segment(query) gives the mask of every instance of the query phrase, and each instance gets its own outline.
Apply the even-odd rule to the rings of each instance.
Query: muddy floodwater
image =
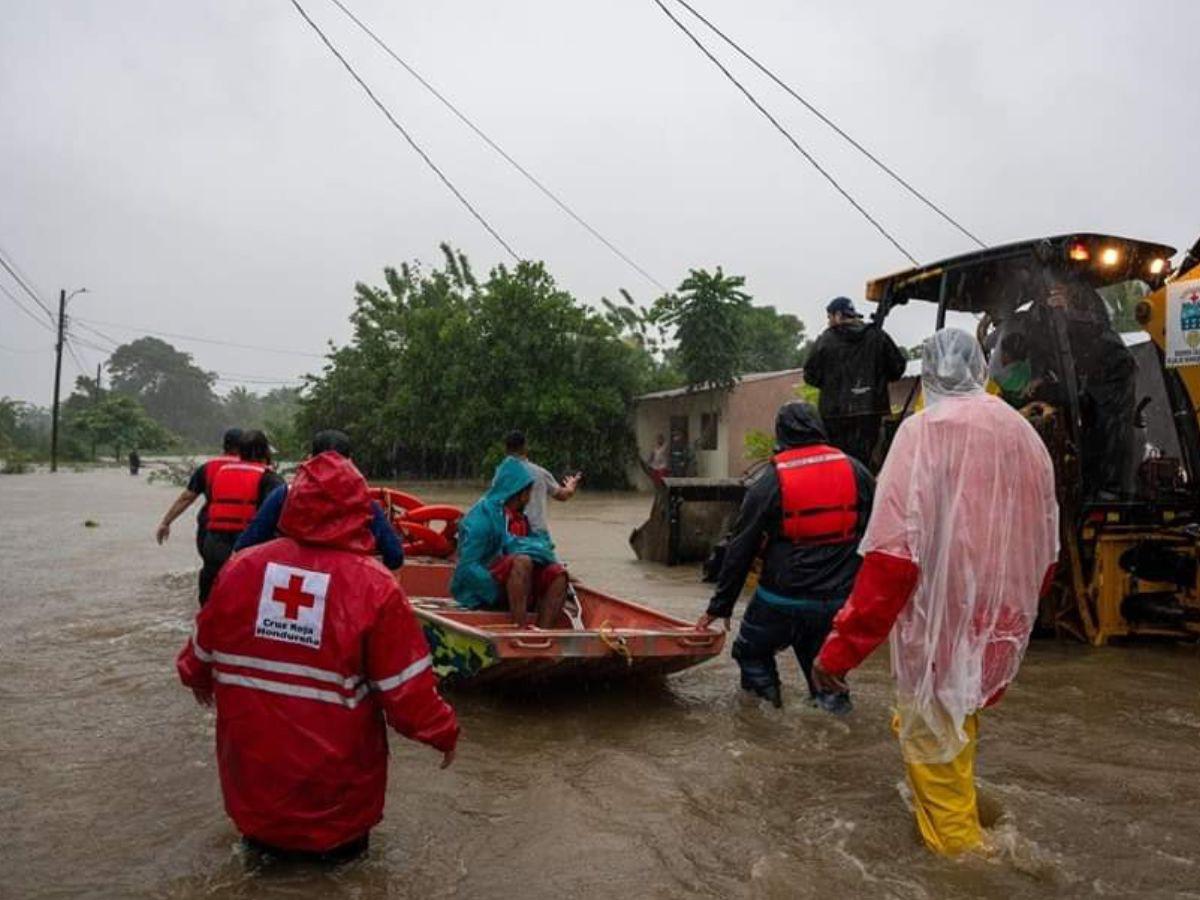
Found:
[[[780,712],[743,699],[736,689],[736,668],[728,657],[644,687],[531,696],[453,693],[464,734],[457,763],[443,773],[434,751],[394,738],[387,805],[367,858],[335,871],[290,867],[253,868],[222,810],[213,750],[214,721],[175,680],[174,660],[195,611],[195,553],[190,513],[177,523],[167,547],[154,545],[153,527],[177,490],[110,470],[0,477],[0,897],[627,897],[949,897],[1200,896],[1200,654],[1195,647],[1164,644],[1092,649],[1036,642],[1006,700],[982,719],[979,770],[983,809],[1002,851],[991,860],[946,861],[920,848],[908,812],[896,745],[888,729],[890,686],[883,652],[852,677],[857,710],[837,720],[801,704],[795,661],[783,659],[788,705]],[[650,505],[645,495],[584,495],[549,510],[561,553],[586,582],[692,619],[709,595],[696,570],[637,563],[625,540]],[[425,498],[467,503],[474,492],[421,486]]]

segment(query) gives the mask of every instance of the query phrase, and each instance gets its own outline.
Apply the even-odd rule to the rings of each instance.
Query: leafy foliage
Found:
[[[416,473],[427,476],[473,477],[487,473],[500,455],[503,435],[516,427],[526,432],[532,457],[555,472],[582,469],[594,486],[622,486],[634,443],[627,416],[632,398],[645,387],[645,376],[652,367],[648,349],[619,330],[610,317],[591,311],[559,288],[541,263],[522,262],[512,269],[498,265],[483,282],[476,279],[465,256],[443,244],[444,267],[426,274],[416,265],[385,270],[386,288],[358,284],[351,342],[333,352],[322,374],[311,379],[297,422],[305,433],[336,426],[354,439],[356,462],[373,474]]]
[[[133,397],[115,393],[109,393],[92,406],[83,410],[74,418],[73,425],[79,432],[99,445],[109,447],[114,457],[119,459],[131,449],[148,450],[161,449],[171,445],[173,438],[170,432],[148,416],[146,412]]]
[[[155,337],[146,336],[118,347],[108,361],[107,368],[112,378],[112,390],[136,399],[152,418],[170,431],[196,442],[212,443],[221,429],[220,407],[213,388],[216,378],[215,374],[201,369],[193,363],[192,356]]]
[[[740,276],[726,276],[719,266],[714,273],[694,268],[679,286],[678,293],[664,295],[655,302],[653,312],[654,322],[673,329],[677,344],[677,365],[687,384],[697,389],[730,390],[736,383],[737,376],[743,371],[744,343],[746,332],[746,312],[750,307],[750,296],[741,289],[746,279]]]
[[[802,366],[811,347],[811,342],[806,340],[806,328],[804,322],[794,315],[778,313],[773,306],[750,306],[744,310],[744,330],[739,371],[744,373],[778,371]]]

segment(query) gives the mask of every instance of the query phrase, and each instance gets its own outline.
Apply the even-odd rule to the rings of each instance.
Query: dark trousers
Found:
[[[238,533],[230,533],[206,531],[201,546],[201,554],[203,562],[199,577],[199,604],[204,605],[222,567],[232,554],[234,545],[238,537]]]
[[[874,471],[873,459],[881,428],[881,418],[878,414],[831,415],[821,418],[826,428],[830,443]]]
[[[762,690],[780,686],[780,681],[774,655],[789,646],[794,651],[807,682],[810,696],[815,697],[817,693],[812,682],[812,666],[831,627],[835,615],[845,601],[801,601],[795,607],[768,603],[756,594],[749,603],[732,649],[732,656],[739,663],[743,687],[750,690]]]
[[[369,848],[369,833],[342,845],[325,851],[312,851],[290,850],[276,847],[247,836],[242,836],[243,845],[252,852],[284,862],[308,862],[326,865],[336,865],[352,861],[366,853]]]

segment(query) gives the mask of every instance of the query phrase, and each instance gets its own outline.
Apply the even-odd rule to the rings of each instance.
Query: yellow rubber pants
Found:
[[[983,840],[977,805],[974,771],[978,726],[978,714],[973,714],[964,721],[963,727],[969,742],[952,761],[945,763],[916,763],[905,760],[908,782],[912,791],[916,822],[923,841],[929,849],[939,854],[954,855],[980,847]],[[899,717],[893,719],[893,730],[899,735]]]

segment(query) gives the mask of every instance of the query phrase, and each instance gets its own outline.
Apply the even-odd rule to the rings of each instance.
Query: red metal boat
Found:
[[[579,608],[579,628],[517,628],[506,611],[470,610],[457,606],[448,591],[453,567],[445,564],[410,562],[396,573],[423,625],[433,656],[435,672],[443,679],[469,683],[534,682],[575,679],[602,680],[664,675],[694,666],[720,654],[726,637],[723,631],[697,630],[694,625],[632,602],[612,597],[577,583],[573,584]]]

